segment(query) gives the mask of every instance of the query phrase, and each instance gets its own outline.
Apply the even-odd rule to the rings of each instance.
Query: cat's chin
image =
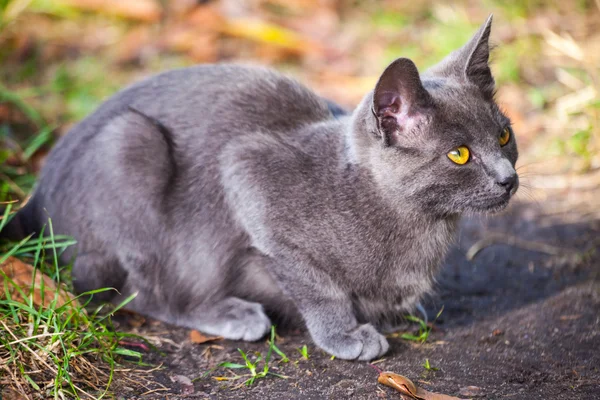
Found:
[[[482,211],[489,214],[495,214],[500,212],[504,210],[508,206],[509,202],[509,200],[507,200],[499,204],[488,207],[486,210]]]
[[[501,198],[494,201],[487,202],[484,204],[471,205],[470,209],[476,213],[495,214],[500,212],[504,210],[508,205],[510,201],[511,196],[507,196]]]

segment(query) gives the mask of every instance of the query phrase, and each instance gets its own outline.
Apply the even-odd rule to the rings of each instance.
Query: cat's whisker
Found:
[[[540,161],[532,161],[527,163],[517,165],[516,170],[517,171],[519,171],[525,168],[530,168],[528,167],[540,165],[544,162]]]
[[[520,172],[519,175],[518,173],[520,181],[522,179],[534,177],[537,177],[541,176],[540,174],[531,172]]]
[[[521,182],[519,188],[520,189],[517,193],[522,190],[528,190],[530,191],[537,190],[539,189],[527,182]]]
[[[526,201],[533,204],[537,207],[541,207],[540,199],[536,197],[535,193],[534,193],[532,188],[527,186],[528,185],[521,185],[520,189],[515,195],[516,199],[520,199],[525,198],[525,202]]]

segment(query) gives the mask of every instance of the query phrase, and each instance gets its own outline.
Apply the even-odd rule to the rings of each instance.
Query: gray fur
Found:
[[[76,257],[73,274],[78,291],[113,285],[121,292],[114,301],[137,291],[138,295],[129,305],[131,309],[165,321],[233,339],[257,340],[267,332],[271,323],[264,310],[290,317],[301,316],[317,345],[340,358],[369,360],[383,355],[389,346],[379,331],[400,312],[411,310],[429,290],[463,213],[495,211],[505,207],[517,184],[509,190],[498,182],[516,178],[517,147],[513,137],[506,147],[498,145],[498,136],[509,122],[493,101],[487,64],[489,20],[467,45],[421,77],[410,60],[400,59],[385,71],[375,91],[368,94],[350,117],[297,82],[265,69],[228,65],[200,66],[167,72],[147,79],[116,94],[63,138],[50,154],[32,199],[12,223],[23,231],[36,230],[50,215],[56,233],[73,235],[79,243],[64,258]],[[445,154],[458,145],[469,145],[474,159],[462,166],[453,164]]]

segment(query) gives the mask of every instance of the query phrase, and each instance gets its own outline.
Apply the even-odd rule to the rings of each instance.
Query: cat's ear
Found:
[[[419,73],[414,63],[406,58],[399,58],[387,67],[380,78],[374,90],[372,109],[377,121],[377,127],[385,145],[394,145],[403,133],[411,128],[421,116],[421,110],[430,104],[431,97],[422,84]]]
[[[490,96],[493,95],[495,84],[489,65],[490,48],[489,41],[493,16],[491,14],[486,21],[468,43],[464,47],[467,51],[468,56],[464,72],[468,80],[478,86],[483,93]]]
[[[457,78],[461,81],[468,81],[477,86],[486,97],[492,97],[494,92],[495,83],[489,67],[489,61],[490,51],[489,38],[491,30],[492,20],[491,14],[486,21],[463,47],[451,53],[442,61],[428,70],[426,74],[430,75],[444,77],[453,77]]]

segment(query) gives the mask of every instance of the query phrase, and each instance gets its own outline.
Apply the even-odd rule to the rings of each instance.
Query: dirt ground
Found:
[[[390,351],[377,366],[404,375],[427,390],[465,398],[504,399],[600,399],[600,262],[595,251],[599,243],[600,221],[594,212],[598,210],[598,194],[586,192],[576,194],[557,191],[550,197],[561,201],[516,202],[502,215],[491,217],[471,217],[463,221],[460,238],[448,257],[436,291],[424,304],[431,320],[443,305],[443,312],[426,344],[419,344],[397,338],[390,338]],[[251,387],[239,385],[240,381],[217,381],[215,377],[232,376],[231,370],[219,368],[203,377],[204,373],[224,361],[243,363],[237,349],[265,354],[268,348],[266,341],[254,343],[219,341],[203,344],[192,344],[187,330],[146,321],[137,331],[141,334],[160,339],[160,352],[147,353],[146,361],[164,367],[154,372],[152,379],[165,387],[151,385],[143,389],[133,389],[121,384],[118,390],[121,398],[136,398],[149,390],[159,390],[140,396],[144,398],[259,399],[361,399],[400,398],[398,392],[377,383],[377,372],[366,363],[334,360],[313,345],[307,333],[283,331],[279,347],[291,359],[289,363],[271,362],[271,371],[288,376],[286,380],[272,376],[259,380]],[[471,263],[465,254],[476,241],[499,234],[508,244],[495,243],[483,249]],[[310,359],[303,359],[297,349],[308,344]],[[427,371],[423,366],[426,358],[437,371]],[[194,380],[193,387],[185,383],[181,376]]]

